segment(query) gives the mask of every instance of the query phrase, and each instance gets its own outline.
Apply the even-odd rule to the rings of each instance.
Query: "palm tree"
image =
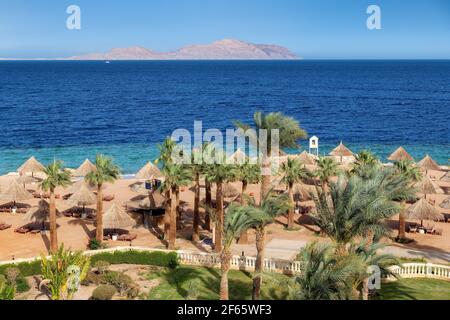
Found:
[[[422,175],[419,168],[414,166],[412,162],[407,160],[403,160],[401,161],[395,162],[394,166],[397,174],[403,177],[409,181],[410,187],[414,184],[422,179]],[[398,240],[402,240],[406,238],[405,208],[407,200],[413,200],[411,199],[400,198],[395,200],[401,201],[402,210],[399,214],[399,223]]]
[[[192,241],[200,241],[199,235],[200,213],[200,177],[202,174],[204,169],[204,165],[199,161],[196,160],[199,155],[200,150],[193,150],[192,155],[192,159],[190,167],[192,174],[194,178],[195,188],[194,205],[193,222],[193,226]]]
[[[222,189],[223,183],[234,179],[235,175],[235,167],[232,165],[226,164],[226,160],[223,156],[223,161],[219,163],[208,165],[206,169],[206,178],[208,181],[216,183],[216,200],[215,237],[214,250],[218,253],[222,251],[222,233],[224,218],[224,199]]]
[[[165,166],[173,162],[172,156],[174,148],[176,147],[176,143],[169,137],[167,137],[162,144],[158,144],[159,154],[158,158],[155,160],[155,164],[161,164],[162,169],[164,170]],[[169,238],[170,227],[170,223],[171,205],[170,201],[166,201],[165,207],[164,226],[164,238],[167,242]],[[167,200],[171,199],[171,189],[167,187],[164,191],[165,197]]]
[[[390,217],[399,212],[400,206],[393,200],[401,198],[407,198],[413,195],[415,191],[408,187],[408,181],[403,177],[396,175],[390,170],[378,170],[374,176],[369,179],[363,179],[356,175],[346,178],[341,176],[337,183],[331,184],[330,193],[330,199],[325,191],[318,189],[318,197],[314,199],[316,204],[317,212],[311,216],[315,224],[320,227],[322,231],[337,243],[340,253],[345,252],[346,246],[349,242],[357,236],[367,237],[369,234],[374,239],[379,239],[383,236],[388,235],[389,231],[384,224],[383,220]]]
[[[95,170],[86,175],[85,179],[88,183],[97,187],[97,200],[96,223],[96,239],[100,244],[103,240],[103,187],[105,183],[113,183],[119,178],[120,172],[120,168],[114,163],[112,158],[101,154],[96,156],[95,165]]]
[[[307,138],[307,134],[300,126],[299,122],[293,118],[287,116],[280,112],[264,114],[261,112],[255,112],[253,119],[257,137],[255,136],[248,129],[252,128],[250,125],[235,121],[235,125],[249,135],[253,144],[257,145],[260,153],[262,153],[261,166],[262,177],[261,188],[261,199],[263,199],[269,192],[271,188],[271,168],[270,157],[275,146],[272,146],[272,130],[278,130],[279,144],[279,149],[288,148],[297,148],[297,140]],[[262,138],[266,135],[260,133],[265,129],[267,134],[267,139]]]
[[[283,163],[280,169],[281,174],[283,175],[282,182],[288,186],[288,193],[290,204],[290,208],[288,212],[288,219],[287,228],[292,230],[294,223],[294,205],[293,188],[295,183],[298,183],[305,179],[309,177],[310,175],[306,168],[303,167],[301,162],[297,159],[293,159],[288,157],[287,161]]]
[[[223,247],[221,254],[221,271],[220,294],[220,300],[229,300],[228,285],[228,274],[230,267],[230,261],[232,256],[230,248],[234,240],[236,239],[249,228],[258,223],[258,213],[249,214],[245,207],[242,207],[233,205],[228,208],[224,223],[223,238],[224,238]]]
[[[236,169],[236,179],[241,181],[242,185],[241,194],[241,205],[247,205],[247,196],[246,192],[247,190],[248,184],[255,184],[260,182],[261,178],[261,170],[259,166],[255,164],[251,164],[247,162],[243,163],[245,164],[239,165]],[[239,238],[239,244],[246,244],[248,241],[248,233],[246,229]]]
[[[366,174],[368,170],[369,170],[380,165],[380,163],[378,159],[371,151],[367,150],[362,150],[355,156],[356,160],[351,171],[352,174],[356,174],[362,177]]]
[[[320,157],[316,160],[316,163],[318,167],[314,172],[315,176],[319,178],[321,182],[322,187],[325,192],[327,193],[330,180],[330,178],[338,174],[339,172],[338,163],[333,160],[335,159],[332,158]]]
[[[58,246],[56,224],[56,217],[55,194],[55,190],[58,186],[65,187],[71,184],[70,174],[67,170],[63,168],[62,162],[54,160],[54,161],[43,169],[43,171],[46,175],[46,179],[42,181],[40,185],[42,189],[46,192],[50,192],[49,216],[50,230],[50,251],[55,253],[58,249]]]
[[[256,237],[256,243],[257,255],[255,265],[255,275],[253,279],[253,287],[252,298],[255,300],[259,300],[262,281],[262,274],[264,267],[265,243],[265,239],[266,227],[274,222],[277,217],[285,213],[290,208],[288,196],[282,195],[275,196],[270,193],[269,192],[258,207],[254,203],[244,206],[240,206],[239,210],[256,219],[252,227],[255,231]]]
[[[351,258],[335,255],[335,248],[333,244],[321,243],[314,242],[307,245],[299,254],[298,259],[301,264],[301,273],[294,278],[293,284],[289,286],[289,298],[297,300],[346,300],[352,297],[353,293],[353,275],[359,272],[359,266],[355,258]]]
[[[166,180],[162,183],[161,188],[163,190],[170,190],[171,197],[169,198],[170,208],[170,225],[168,241],[168,249],[175,249],[176,240],[177,220],[177,211],[179,211],[179,205],[180,201],[179,197],[180,193],[180,187],[188,185],[191,181],[192,176],[191,171],[188,166],[174,164],[169,162],[164,165],[163,172]]]

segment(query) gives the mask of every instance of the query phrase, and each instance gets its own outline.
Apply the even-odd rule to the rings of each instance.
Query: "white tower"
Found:
[[[309,153],[318,156],[319,152],[319,138],[316,136],[312,136],[309,140]]]

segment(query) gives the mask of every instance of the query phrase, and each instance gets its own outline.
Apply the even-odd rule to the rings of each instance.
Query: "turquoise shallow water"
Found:
[[[44,163],[49,163],[54,159],[63,160],[66,167],[77,168],[86,158],[95,159],[96,154],[100,153],[112,156],[122,169],[123,174],[131,174],[136,172],[149,160],[153,160],[158,156],[158,151],[156,145],[137,144],[122,144],[118,145],[88,146],[71,146],[65,147],[43,148],[11,149],[0,149],[0,173],[6,173],[14,171],[31,155],[36,156],[38,160]],[[444,145],[403,145],[410,154],[418,161],[428,153],[441,165],[449,164],[450,152],[450,144]],[[383,161],[387,162],[386,157],[396,149],[398,145],[363,144],[355,143],[348,143],[347,145],[353,152],[357,152],[363,149],[369,149],[377,155]],[[320,146],[320,154],[327,154],[336,145],[326,144]],[[289,150],[288,153],[295,153],[295,150]],[[307,144],[303,143],[303,147]]]

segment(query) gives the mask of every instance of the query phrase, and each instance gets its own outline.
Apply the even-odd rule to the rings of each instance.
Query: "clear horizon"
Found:
[[[231,38],[259,44],[277,44],[285,47],[302,58],[310,60],[399,59],[450,59],[450,2],[443,0],[415,0],[406,2],[397,0],[357,1],[344,0],[338,2],[329,0],[311,1],[286,0],[281,2],[272,0],[219,1],[195,0],[187,2],[179,0],[165,1],[160,0],[148,1],[137,0],[112,2],[103,0],[93,2],[85,0],[62,1],[57,4],[50,0],[43,0],[38,3],[31,3],[25,0],[18,0],[11,3],[4,1],[0,2],[0,57],[29,59],[36,58],[58,58],[89,53],[106,52],[113,48],[139,46],[158,51],[172,51],[190,44],[205,44],[225,38]],[[67,30],[66,21],[69,16],[66,12],[67,7],[73,4],[81,7],[81,30]],[[381,30],[369,30],[365,24],[369,16],[366,12],[368,6],[374,4],[381,8]]]

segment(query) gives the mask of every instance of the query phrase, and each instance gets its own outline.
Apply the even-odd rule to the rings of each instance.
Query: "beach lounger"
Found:
[[[32,230],[28,227],[21,227],[16,229],[13,231],[21,234],[25,234],[30,232]]]
[[[12,227],[12,225],[6,224],[2,223],[4,224],[0,224],[0,231],[6,230]]]
[[[137,235],[135,234],[123,234],[118,237],[118,241],[132,241],[136,239],[137,237]]]
[[[418,226],[415,224],[409,224],[408,227],[408,232],[411,233],[417,233],[418,231]]]
[[[109,202],[114,200],[115,196],[113,195],[107,195],[103,197],[103,201],[105,201]]]
[[[30,233],[33,234],[38,234],[42,231],[39,229],[33,229],[35,230],[31,230]]]

